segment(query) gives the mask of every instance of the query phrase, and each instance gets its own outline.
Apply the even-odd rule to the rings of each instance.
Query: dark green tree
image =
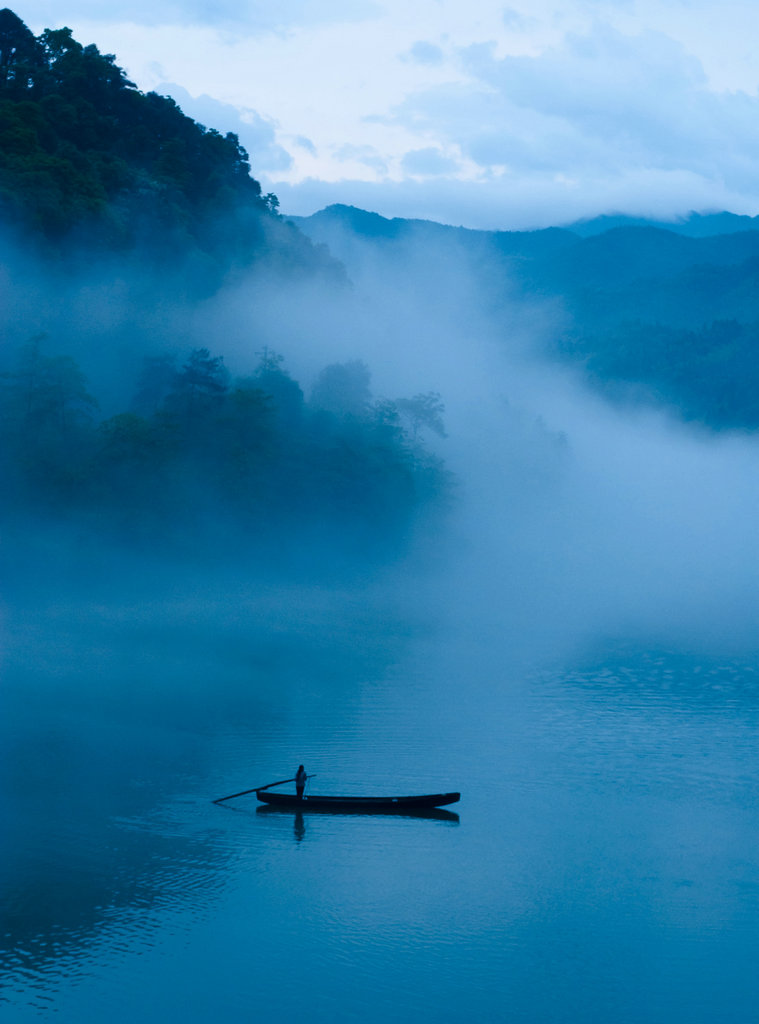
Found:
[[[397,399],[395,405],[402,417],[408,421],[411,431],[412,439],[416,440],[421,429],[426,428],[441,437],[447,437],[442,417],[445,410],[440,394],[436,392],[419,393],[409,399]]]
[[[213,357],[207,348],[200,348],[192,351],[187,361],[175,378],[171,398],[172,407],[191,419],[218,406],[229,387],[229,375],[224,363],[223,357]]]
[[[21,347],[14,369],[4,375],[5,391],[5,407],[17,429],[28,440],[48,439],[69,440],[71,432],[80,424],[90,420],[98,405],[97,400],[89,392],[86,377],[74,359],[67,355],[46,356],[40,351],[45,335],[36,335]]]
[[[33,87],[44,65],[41,48],[33,34],[15,13],[5,7],[0,12],[0,88],[6,94],[17,98],[27,95]]]
[[[272,405],[281,424],[289,429],[294,427],[300,422],[304,400],[303,392],[300,386],[283,367],[284,357],[265,346],[258,354],[261,360],[247,383],[270,397]]]

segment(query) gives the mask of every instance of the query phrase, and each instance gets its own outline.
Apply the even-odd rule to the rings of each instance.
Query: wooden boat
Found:
[[[460,793],[456,792],[441,794],[389,797],[365,797],[306,795],[301,797],[291,794],[271,792],[262,788],[255,791],[258,800],[273,807],[295,811],[331,811],[337,813],[388,813],[415,814],[460,801]]]

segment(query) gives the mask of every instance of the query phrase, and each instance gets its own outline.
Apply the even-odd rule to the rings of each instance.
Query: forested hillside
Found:
[[[222,358],[203,348],[189,351],[181,361],[167,354],[145,359],[128,409],[103,419],[85,376],[71,357],[48,355],[38,337],[16,351],[0,382],[0,469],[5,485],[1,503],[7,525],[21,526],[33,508],[40,525],[49,524],[133,548],[190,558],[233,554],[243,561],[285,562],[295,553],[302,558],[359,558],[362,562],[402,551],[418,510],[442,498],[449,484],[441,462],[423,449],[423,431],[443,433],[440,397],[426,394],[395,402],[372,399],[369,369],[359,361],[327,366],[317,378],[309,399],[283,366],[282,356],[264,349],[248,377],[231,378]]]
[[[347,283],[342,266],[278,214],[276,196],[263,194],[236,136],[206,128],[186,117],[171,99],[137,90],[110,56],[74,40],[69,28],[34,34],[6,8],[0,12],[0,286],[6,312],[0,335],[0,506],[5,566],[17,559],[22,570],[35,550],[43,561],[54,552],[77,557],[94,546],[188,560],[229,559],[250,566],[334,566],[387,561],[406,549],[419,515],[444,506],[451,484],[441,461],[425,449],[425,437],[443,433],[441,399],[431,393],[393,400],[372,395],[369,368],[358,358],[330,364],[302,387],[268,342],[295,329],[280,327],[289,307],[297,307],[299,325],[319,315],[310,305],[326,285],[342,295]],[[230,324],[239,338],[235,352],[236,375],[228,371],[223,351]]]
[[[71,258],[76,244],[125,252],[138,248],[140,257],[163,263],[197,261],[198,283],[207,289],[216,286],[230,266],[264,260],[289,269],[340,274],[340,269],[277,214],[277,196],[263,195],[259,182],[251,176],[248,156],[233,133],[224,135],[185,116],[171,98],[137,90],[111,55],[101,54],[96,46],[77,43],[69,29],[46,30],[37,37],[7,8],[0,11],[0,217],[4,225],[39,250]]]
[[[594,384],[620,398],[654,401],[676,409],[684,418],[718,428],[759,430],[759,236],[754,219],[721,214],[691,218],[680,228],[641,223],[630,225],[612,218],[567,229],[552,229],[530,232],[481,232],[417,221],[392,220],[336,205],[297,222],[315,241],[324,242],[349,266],[369,250],[377,258],[423,266],[429,253],[445,247],[465,258],[482,285],[482,298],[502,324],[505,343],[522,298],[555,310],[554,327],[540,339],[550,355],[582,364]]]

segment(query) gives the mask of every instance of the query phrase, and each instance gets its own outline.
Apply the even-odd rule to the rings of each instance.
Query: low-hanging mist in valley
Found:
[[[3,78],[7,225],[0,243],[5,321],[1,361],[6,592],[40,601],[39,580],[65,601],[96,583],[109,602],[132,587],[156,592],[208,578],[360,589],[370,604],[380,595],[416,613],[500,635],[503,648],[540,654],[557,643],[645,629],[740,642],[752,614],[754,435],[681,423],[686,413],[714,427],[735,389],[717,390],[716,413],[678,372],[688,345],[714,345],[702,363],[735,378],[735,353],[750,352],[753,308],[746,288],[756,233],[689,241],[656,228],[614,229],[573,248],[580,237],[564,230],[493,235],[383,219],[340,207],[295,224],[279,215],[276,195],[264,194],[237,137],[197,125],[166,97],[138,91],[112,57],[77,42],[68,28],[34,34],[7,8],[0,13],[9,67]],[[605,401],[586,383],[580,366],[559,360],[562,346],[593,356],[593,331],[616,337],[607,309],[622,300],[628,312],[652,293],[648,319],[673,306],[705,257],[714,263],[704,283],[702,316],[722,317],[725,293],[744,295],[743,326],[721,324],[713,335],[663,337],[679,375],[642,380],[669,401],[659,406],[623,386],[642,370],[624,350],[629,373]],[[590,273],[605,315],[588,315]],[[624,339],[628,348],[647,333],[645,323]],[[71,107],[65,119],[55,114],[64,97]],[[35,129],[24,136],[23,125],[33,112]]]
[[[454,494],[447,519],[416,538],[415,559],[389,570],[396,599],[444,616],[448,628],[479,631],[499,648],[537,656],[602,635],[665,637],[682,644],[751,645],[755,611],[756,441],[749,432],[714,431],[682,422],[675,413],[632,398],[615,403],[595,394],[576,371],[546,357],[547,341],[566,316],[558,305],[522,295],[502,281],[500,294],[482,280],[466,255],[454,248],[415,250],[413,262],[360,258],[346,264],[353,288],[311,295],[282,318],[282,305],[272,296],[282,350],[306,380],[316,372],[318,361],[363,360],[372,370],[372,388],[386,396],[432,391],[443,397],[447,437],[428,439],[455,477]],[[244,286],[218,299],[233,323],[246,323],[249,297]]]
[[[753,618],[753,569],[755,562],[756,444],[751,434],[712,431],[680,422],[675,414],[632,401],[613,403],[592,392],[577,372],[545,357],[546,341],[562,324],[562,308],[482,279],[465,252],[451,249],[415,249],[412,261],[357,256],[346,268],[349,281],[283,281],[274,275],[243,275],[195,302],[130,267],[116,280],[93,269],[63,282],[48,279],[41,267],[10,260],[6,272],[6,302],[15,305],[16,340],[36,334],[50,352],[74,355],[101,400],[101,417],[128,407],[145,357],[173,356],[179,366],[191,350],[203,347],[237,378],[251,373],[265,351],[280,354],[285,369],[309,397],[325,366],[363,366],[372,401],[435,394],[444,405],[445,437],[416,423],[420,440],[453,476],[445,511],[409,522],[414,539],[383,560],[354,548],[356,564],[347,575],[371,603],[381,592],[395,604],[446,619],[447,628],[483,631],[499,646],[538,656],[557,643],[575,644],[595,635],[639,631],[696,642],[708,637],[725,644],[748,642]],[[254,582],[257,574],[243,530],[236,536],[241,574]],[[118,547],[114,547],[110,587],[118,595]],[[282,569],[284,581],[298,576],[291,562]],[[160,552],[153,551],[156,579],[162,576]],[[326,571],[319,587],[341,584]],[[211,503],[206,514],[211,519],[224,511]],[[312,564],[329,565],[329,552]]]

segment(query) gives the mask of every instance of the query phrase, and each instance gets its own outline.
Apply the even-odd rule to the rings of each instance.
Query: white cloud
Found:
[[[415,176],[434,176],[455,173],[459,166],[458,162],[448,157],[439,149],[435,147],[428,147],[420,149],[412,150],[406,153],[402,159],[401,166],[405,173]]]
[[[378,174],[383,175],[387,172],[387,163],[377,149],[368,145],[359,145],[345,144],[334,149],[334,157],[342,163],[357,163],[375,170]]]
[[[560,47],[548,49],[536,57],[516,56],[496,57],[494,45],[483,44],[466,48],[460,55],[471,81],[429,88],[410,96],[395,110],[395,120],[409,129],[454,145],[484,170],[526,174],[549,172],[574,179],[623,176],[641,170],[690,173],[737,190],[750,190],[759,178],[759,95],[710,91],[702,65],[678,44],[661,34],[648,32],[632,37],[598,26],[585,36],[569,36]]]
[[[502,10],[502,20],[505,27],[511,31],[526,31],[536,26],[538,20],[513,8],[509,7]]]
[[[292,139],[292,143],[308,152],[311,156],[316,157],[317,155],[317,150],[312,140],[305,136],[297,135]]]
[[[415,42],[411,47],[407,53],[402,55],[404,60],[410,60],[419,64],[434,65],[439,65],[443,62],[444,56],[442,49],[438,46],[429,42],[420,40]]]

